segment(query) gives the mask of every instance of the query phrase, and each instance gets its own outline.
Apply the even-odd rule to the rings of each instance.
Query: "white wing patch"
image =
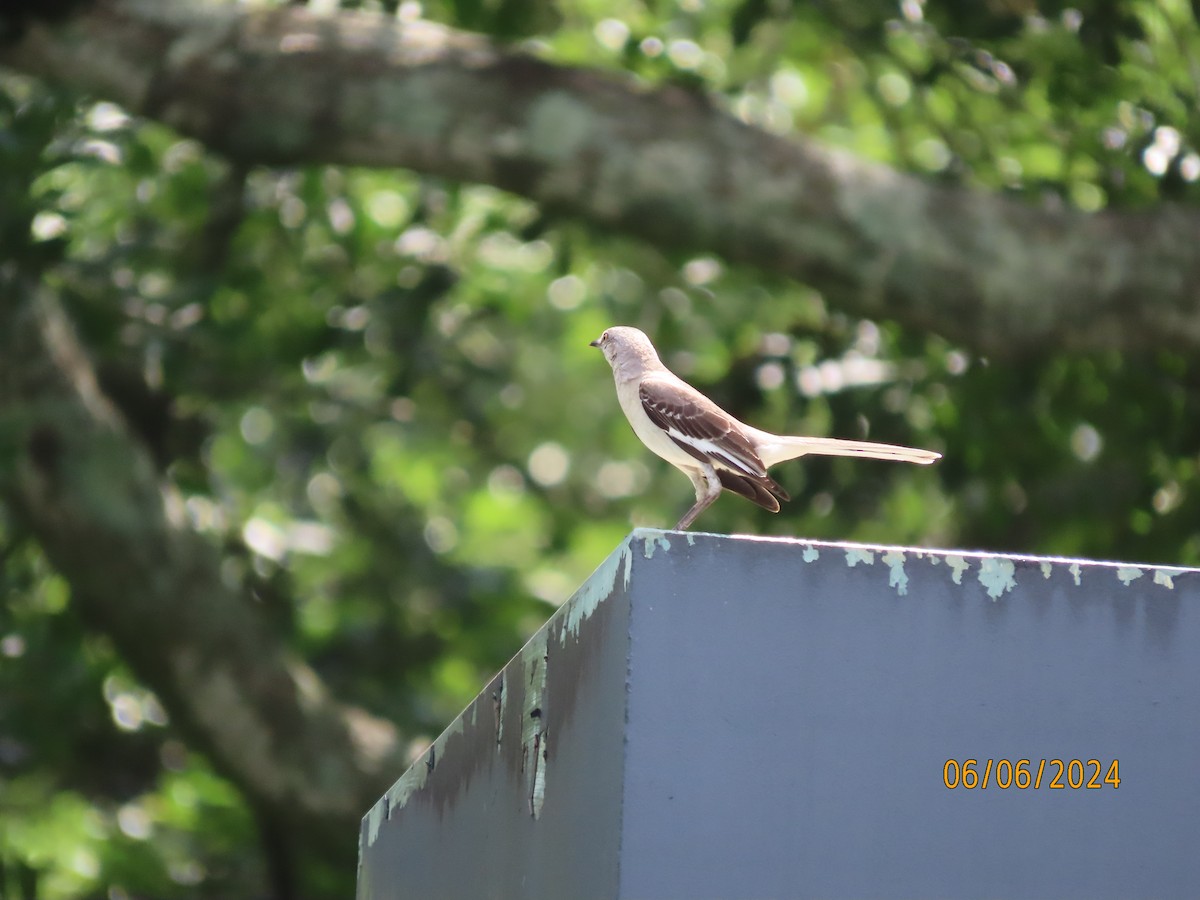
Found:
[[[703,438],[695,438],[687,435],[672,426],[667,432],[677,443],[689,445],[694,448],[710,460],[714,465],[722,465],[735,472],[754,477],[760,477],[766,473],[763,468],[748,465],[747,461],[729,451],[714,440]]]

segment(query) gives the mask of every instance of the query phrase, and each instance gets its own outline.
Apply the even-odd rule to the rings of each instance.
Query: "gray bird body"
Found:
[[[726,488],[775,513],[779,510],[779,501],[790,499],[785,490],[766,472],[772,465],[809,454],[859,457],[929,464],[941,457],[932,451],[879,443],[771,434],[739,421],[664,367],[647,335],[635,328],[615,325],[591,344],[600,348],[613,370],[619,404],[635,433],[650,450],[685,473],[696,490],[696,502],[675,527],[683,531]]]

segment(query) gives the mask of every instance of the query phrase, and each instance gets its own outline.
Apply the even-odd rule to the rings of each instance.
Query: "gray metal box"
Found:
[[[817,897],[1091,898],[1200,896],[1200,570],[672,532],[638,529],[624,542],[365,817],[360,838],[359,898],[502,898],[672,900]]]

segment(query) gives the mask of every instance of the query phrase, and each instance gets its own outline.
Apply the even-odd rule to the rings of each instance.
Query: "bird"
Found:
[[[769,468],[781,462],[810,454],[892,460],[928,465],[942,457],[938,452],[888,444],[828,438],[781,435],[763,431],[740,421],[669,370],[662,362],[648,335],[633,326],[612,326],[589,345],[600,349],[612,368],[619,403],[635,434],[651,451],[686,474],[695,489],[696,501],[674,527],[682,532],[727,489],[774,513],[780,511],[780,501],[791,500],[786,490],[767,473]]]

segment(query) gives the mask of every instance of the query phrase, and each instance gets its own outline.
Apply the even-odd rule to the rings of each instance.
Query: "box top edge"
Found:
[[[1086,558],[931,547],[921,547],[793,537],[682,531],[644,527],[637,527],[632,530],[621,543],[620,547],[627,547],[635,541],[650,542],[669,550],[671,541],[683,538],[691,546],[699,539],[745,543],[791,544],[802,550],[813,548],[886,554],[893,552],[950,558],[981,560],[987,559],[1029,563],[1048,563],[1054,565],[1098,566],[1116,569],[1139,569],[1177,573],[1200,573],[1200,568],[1175,565],[1115,560],[1100,560]]]

